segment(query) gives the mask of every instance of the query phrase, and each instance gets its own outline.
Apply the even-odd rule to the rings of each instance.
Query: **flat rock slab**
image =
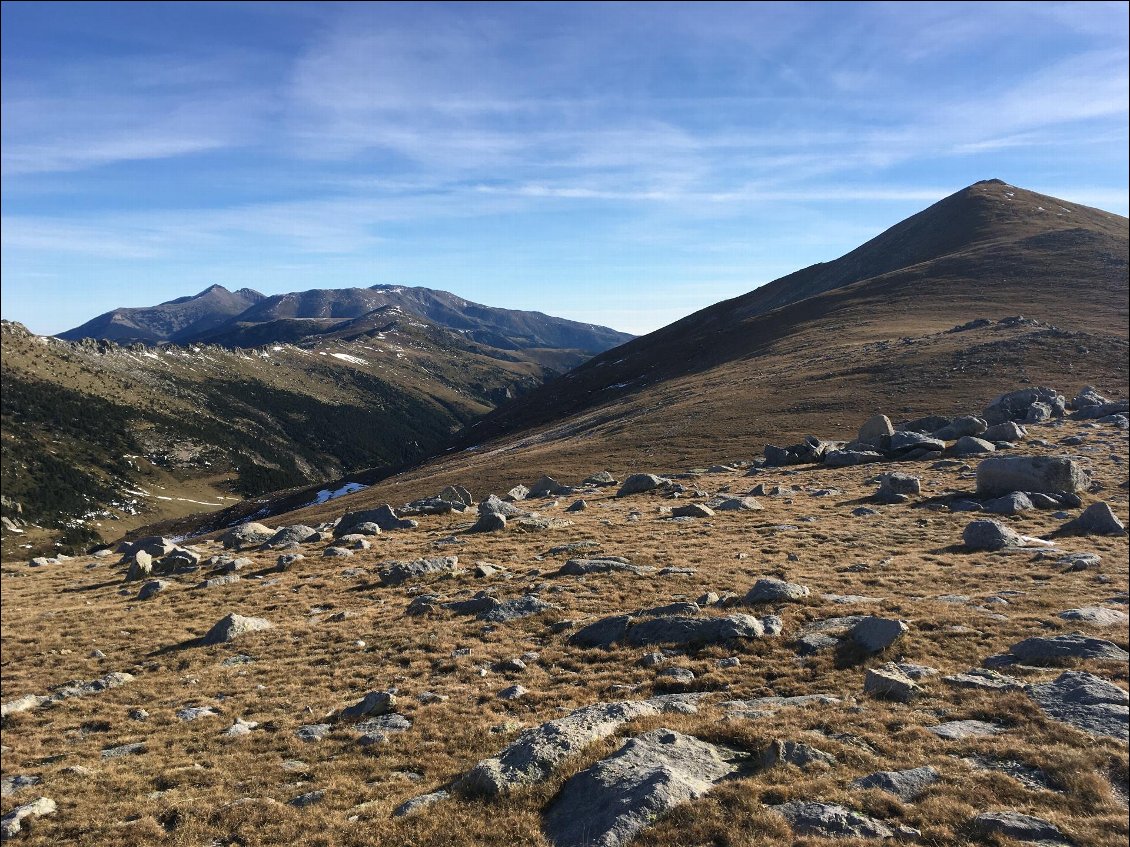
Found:
[[[598,620],[576,632],[568,642],[574,646],[607,648],[618,642],[633,646],[645,646],[657,644],[673,644],[682,645],[715,643],[738,638],[761,638],[769,633],[762,620],[748,615],[737,614],[724,617],[657,616],[641,619],[628,615],[612,616]]]
[[[557,571],[557,575],[585,575],[595,573],[607,573],[617,571],[623,571],[638,575],[643,575],[654,572],[654,567],[632,565],[628,560],[617,557],[608,557],[593,559],[570,559]]]
[[[17,807],[0,819],[0,839],[7,840],[19,834],[23,828],[23,823],[26,819],[41,817],[54,814],[57,808],[55,801],[46,797],[40,797],[33,801]]]
[[[458,556],[446,556],[448,557],[425,558],[404,562],[395,561],[387,563],[378,571],[378,577],[381,584],[385,586],[394,586],[408,580],[430,575],[454,572],[458,566]]]
[[[716,784],[737,771],[743,754],[662,727],[628,740],[616,753],[568,780],[544,813],[544,831],[555,847],[624,847],[657,818],[677,806],[704,795]]]
[[[826,837],[891,838],[896,832],[884,823],[836,804],[798,801],[769,807],[786,818],[796,834]]]
[[[907,802],[915,800],[931,785],[940,780],[940,775],[933,767],[925,766],[907,770],[877,772],[853,781],[851,787],[863,789],[879,789],[891,794]]]
[[[732,715],[739,717],[749,717],[753,718],[767,716],[780,709],[828,705],[835,705],[841,702],[840,698],[825,694],[813,694],[788,697],[779,697],[773,696],[740,700],[727,701],[721,704]]]
[[[1098,627],[1121,626],[1124,630],[1130,622],[1130,617],[1125,612],[1105,607],[1090,606],[1066,610],[1057,615],[1062,619]]]
[[[496,756],[481,761],[456,782],[456,788],[462,793],[479,796],[496,797],[545,780],[566,760],[594,742],[609,736],[625,724],[640,717],[656,715],[666,711],[694,710],[695,695],[668,695],[647,700],[610,703],[598,703],[578,709],[565,716],[526,731]]]
[[[971,826],[981,836],[1001,835],[1020,842],[1042,844],[1070,844],[1074,843],[1064,833],[1051,823],[1043,819],[1012,811],[984,812],[972,819]]]
[[[1039,636],[1026,639],[1012,646],[1008,652],[1019,661],[1027,663],[1051,663],[1059,660],[1075,658],[1120,662],[1130,661],[1130,654],[1112,642],[1102,639],[1076,634],[1048,637]]]
[[[1050,683],[1027,686],[1027,693],[1049,717],[1072,725],[1091,734],[1108,736],[1125,740],[1129,739],[1130,709],[1127,692],[1114,684],[1088,673],[1075,671],[1066,671]]]
[[[968,738],[985,737],[997,734],[1003,731],[1003,727],[990,723],[977,720],[959,720],[925,728],[930,732],[946,740],[960,740]]]

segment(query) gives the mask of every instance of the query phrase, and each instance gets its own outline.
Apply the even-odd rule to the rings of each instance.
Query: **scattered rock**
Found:
[[[1035,492],[1049,494],[1074,493],[1085,491],[1090,483],[1090,479],[1080,465],[1072,459],[1061,457],[1031,456],[1010,456],[1006,457],[992,457],[981,461],[977,467],[976,476],[978,493],[984,495],[1002,495],[1014,492]]]
[[[374,691],[366,694],[362,699],[352,706],[342,709],[339,716],[343,720],[356,720],[362,717],[383,715],[394,711],[397,701],[395,695],[388,691]]]
[[[862,444],[869,444],[875,446],[881,446],[884,438],[889,438],[895,431],[890,420],[886,415],[877,414],[867,420],[859,430],[856,441]]]
[[[458,556],[447,556],[449,557],[423,558],[407,562],[394,561],[386,563],[378,572],[379,581],[384,586],[395,586],[407,580],[435,574],[449,573],[455,571],[458,565]]]
[[[1091,606],[1067,610],[1058,614],[1061,619],[1086,623],[1098,627],[1121,626],[1125,628],[1130,622],[1130,616],[1119,610],[1102,607]]]
[[[1130,654],[1112,642],[1079,634],[1066,634],[1052,637],[1035,636],[1024,640],[1012,646],[1008,651],[1017,661],[1036,664],[1051,663],[1068,658],[1089,659],[1120,662],[1130,661]]]
[[[293,544],[300,544],[311,543],[321,540],[320,532],[308,526],[298,524],[280,528],[273,535],[260,545],[260,549],[266,550],[283,547]]]
[[[957,720],[929,727],[926,730],[946,740],[960,740],[968,738],[985,737],[1000,733],[1004,730],[997,725],[978,720]]]
[[[643,575],[655,572],[653,567],[632,565],[628,560],[618,557],[607,557],[598,559],[571,559],[566,561],[557,572],[558,575],[575,575],[579,576],[594,573],[605,573],[615,571],[626,571],[638,575]]]
[[[504,495],[504,499],[508,501],[521,501],[526,499],[530,493],[530,489],[520,483],[512,488]]]
[[[158,579],[145,582],[138,591],[137,599],[142,601],[150,599],[159,593],[171,587],[172,583],[167,581]]]
[[[783,764],[790,764],[806,770],[815,765],[834,768],[837,764],[835,757],[814,747],[798,742],[775,739],[762,754],[757,763],[759,768],[768,768]]]
[[[987,501],[983,505],[984,511],[1002,515],[1014,515],[1031,510],[1035,507],[1031,499],[1025,494],[1021,492],[1014,492],[1004,496]]]
[[[787,819],[796,834],[824,837],[885,838],[893,837],[895,833],[889,826],[877,820],[850,810],[841,805],[797,800],[769,807]]]
[[[983,550],[994,551],[1009,547],[1023,546],[1023,538],[1012,529],[995,520],[987,519],[979,519],[968,524],[963,531],[963,541],[966,547],[971,550]]]
[[[1091,505],[1078,517],[1062,526],[1059,531],[1062,534],[1102,535],[1117,536],[1127,535],[1125,527],[1106,502],[1098,502]]]
[[[910,630],[906,621],[867,616],[854,625],[849,632],[849,636],[854,643],[868,653],[877,653],[886,649]]]
[[[931,785],[939,781],[940,775],[933,767],[925,766],[901,771],[887,771],[877,772],[855,780],[851,783],[852,787],[863,789],[878,789],[894,795],[904,802],[913,802]]]
[[[978,815],[972,819],[971,825],[975,832],[982,837],[1001,836],[1021,842],[1043,844],[1072,844],[1071,840],[1060,831],[1057,827],[1043,819],[1012,811],[986,812]]]
[[[741,754],[662,727],[628,740],[616,753],[570,778],[544,812],[545,834],[556,847],[625,847],[660,815],[681,804],[704,795],[716,784],[737,771]]]
[[[672,517],[679,517],[702,518],[711,517],[715,514],[714,510],[704,504],[695,503],[691,503],[673,509],[671,513]]]
[[[418,526],[418,522],[411,519],[401,519],[395,512],[390,505],[385,504],[376,509],[350,512],[343,515],[334,530],[334,536],[339,537],[357,532],[357,525],[365,523],[374,523],[383,531],[414,529]]]
[[[36,818],[54,814],[57,809],[55,801],[46,797],[40,797],[29,803],[18,806],[0,819],[0,838],[7,840],[13,838],[23,830],[23,822],[31,818]]]
[[[302,808],[322,802],[325,797],[326,790],[315,790],[295,797],[288,801],[288,805],[297,808]]]
[[[628,476],[615,496],[621,497],[653,490],[669,483],[669,479],[650,474],[638,473]]]
[[[393,817],[404,817],[446,799],[451,795],[445,790],[438,790],[428,794],[420,795],[410,799],[396,807],[392,814]]]
[[[233,613],[226,616],[217,622],[206,634],[201,641],[201,645],[213,645],[228,642],[248,633],[270,629],[274,626],[266,619],[238,615]]]
[[[1049,717],[1072,725],[1091,734],[1127,739],[1130,710],[1128,706],[1128,693],[1114,684],[1088,673],[1075,671],[1066,671],[1052,682],[1028,686],[1026,690],[1029,695]]]
[[[265,543],[275,535],[276,530],[260,523],[248,522],[232,527],[219,538],[225,549],[233,549],[237,551],[260,546]]]
[[[144,742],[133,742],[112,747],[106,748],[101,751],[101,758],[109,760],[119,758],[128,755],[141,755],[148,751]]]
[[[878,668],[868,669],[865,676],[864,691],[872,696],[904,703],[908,703],[918,695],[921,690],[917,683],[899,669],[895,663],[889,662]]]
[[[810,596],[810,589],[806,586],[773,578],[763,578],[758,580],[743,598],[743,603],[750,605],[766,603],[796,602]]]
[[[5,797],[11,797],[30,787],[40,784],[42,781],[40,777],[31,775],[18,775],[4,776],[0,781],[0,796]]]
[[[316,742],[320,741],[328,735],[332,728],[330,724],[311,724],[300,726],[295,733],[296,737],[305,742]]]
[[[943,677],[944,681],[956,687],[963,688],[972,688],[992,690],[1007,690],[1023,688],[1023,684],[1016,678],[986,668],[974,668],[965,672]]]
[[[519,684],[515,684],[500,691],[496,695],[499,699],[512,701],[520,699],[530,692],[525,687]]]

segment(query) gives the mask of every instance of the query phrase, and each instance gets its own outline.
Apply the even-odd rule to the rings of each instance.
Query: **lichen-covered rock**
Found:
[[[261,618],[242,616],[234,613],[227,615],[216,623],[201,640],[202,645],[213,645],[228,642],[248,633],[270,629],[274,626],[268,621]]]

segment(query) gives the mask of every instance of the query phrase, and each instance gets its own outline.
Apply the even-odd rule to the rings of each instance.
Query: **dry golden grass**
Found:
[[[26,844],[203,845],[544,845],[539,812],[571,775],[616,749],[625,734],[663,726],[756,751],[776,738],[806,742],[836,756],[834,769],[777,768],[720,785],[704,798],[677,809],[638,839],[644,845],[820,844],[822,839],[797,839],[767,805],[801,797],[834,802],[923,831],[923,844],[971,844],[968,818],[984,810],[1013,809],[1051,820],[1082,844],[1113,847],[1127,843],[1126,807],[1108,781],[1127,778],[1127,744],[1049,721],[1023,693],[968,692],[930,678],[925,696],[909,706],[863,696],[864,669],[892,657],[958,673],[1030,635],[1072,631],[1058,611],[1103,603],[1128,589],[1127,538],[1062,538],[1059,549],[1100,553],[1104,569],[1069,573],[1029,554],[966,553],[955,546],[971,516],[924,508],[929,497],[973,487],[962,471],[908,462],[896,468],[922,476],[923,495],[915,505],[875,506],[877,516],[850,515],[876,487],[870,478],[891,466],[702,475],[687,487],[743,493],[758,482],[799,487],[794,497],[760,497],[764,510],[675,523],[660,512],[673,502],[654,495],[589,497],[588,511],[562,515],[571,498],[528,506],[575,522],[570,527],[539,534],[464,535],[472,516],[424,517],[414,531],[386,533],[349,559],[323,559],[316,543],[285,573],[268,573],[278,554],[256,553],[239,583],[195,590],[200,573],[175,578],[174,586],[146,603],[135,601],[137,584],[122,585],[123,567],[88,557],[37,570],[15,560],[3,563],[3,700],[121,669],[137,676],[128,686],[9,717],[3,730],[3,773],[41,775],[43,783],[3,801],[3,811],[42,794],[59,803],[58,814],[30,823]],[[784,637],[694,650],[669,662],[695,671],[694,690],[717,692],[697,713],[641,719],[585,751],[547,782],[502,801],[453,799],[401,820],[389,816],[404,799],[441,787],[530,727],[592,702],[646,697],[658,692],[656,671],[639,665],[645,649],[584,650],[548,626],[565,618],[581,621],[725,590],[744,593],[755,579],[769,574],[810,585],[808,601],[782,606]],[[789,644],[805,621],[857,613],[903,617],[912,629],[886,656],[853,665],[826,654],[800,659]],[[1104,486],[1102,495],[1127,522],[1127,434],[1112,427],[1067,424],[1030,430],[1053,444],[1017,452],[1077,455]],[[367,691],[393,687],[412,728],[366,749],[343,724],[320,743],[302,743],[294,731],[356,701]],[[535,590],[555,611],[495,626],[446,612],[416,617],[404,615],[415,585],[453,600],[488,588],[504,599]],[[587,539],[638,564],[693,568],[695,575],[552,577],[566,557],[546,553],[554,545]],[[484,560],[506,568],[506,575],[477,580],[469,572],[383,589],[374,575],[380,562],[454,553],[466,567]],[[943,775],[916,804],[848,786],[859,775],[931,764]],[[808,693],[834,693],[842,704],[789,710],[755,720],[726,716],[722,700]],[[276,627],[218,647],[183,646],[229,612],[265,617]],[[1001,772],[975,769],[962,759],[974,755],[1017,760],[1044,770],[1061,791],[1031,790]],[[1007,729],[995,737],[946,742],[924,730],[938,722],[969,718],[997,721]],[[1005,520],[1027,535],[1046,535],[1063,523],[1046,511]],[[531,651],[541,654],[523,674],[480,673],[481,667]],[[1075,665],[1126,686],[1127,665],[1086,662]],[[181,723],[173,713],[186,705],[212,705],[222,716]],[[144,740],[146,753],[103,761],[101,749]],[[241,740],[220,737],[237,716],[260,723]],[[879,602],[843,605],[822,598],[823,593],[872,595]],[[327,792],[322,803],[297,809],[286,802],[313,789]],[[507,703],[495,694],[515,681],[530,689],[525,699]],[[1053,679],[1060,669],[1018,670],[1026,682]],[[981,601],[1002,591],[1019,591],[1006,605],[981,607]],[[1116,628],[1092,632],[1127,647],[1127,633]],[[1083,447],[1056,447],[1058,438],[1085,433]],[[449,698],[426,706],[415,698],[426,690]],[[718,669],[718,658],[740,656],[740,668]],[[248,654],[255,662],[225,666],[223,659]],[[142,723],[126,716],[140,706],[151,715]],[[939,600],[947,594],[969,595],[968,604]],[[598,469],[576,467],[566,483]],[[352,507],[347,497],[332,504],[338,514]],[[205,554],[220,551],[215,541],[202,541]]]

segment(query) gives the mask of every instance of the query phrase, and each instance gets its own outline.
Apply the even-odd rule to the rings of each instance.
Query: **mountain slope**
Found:
[[[1127,396],[1127,219],[993,181],[965,188],[837,261],[804,270],[743,296],[713,306],[595,358],[570,373],[471,424],[461,436],[461,452],[438,458],[354,496],[356,507],[379,502],[403,502],[457,481],[484,495],[549,473],[571,482],[605,467],[620,475],[636,471],[670,471],[711,463],[723,456],[748,459],[760,454],[765,443],[793,444],[807,433],[850,440],[863,420],[878,411],[903,420],[926,414],[962,413],[985,406],[1003,387],[1048,384],[1070,393],[1089,381],[1114,396]],[[332,512],[314,508],[297,516],[315,520]],[[838,282],[839,286],[805,297],[808,288]],[[987,324],[954,333],[953,327],[982,319]],[[895,248],[904,266],[889,270]],[[878,274],[856,281],[856,275],[873,270]],[[796,298],[775,309],[769,304]]]
[[[232,318],[263,299],[264,295],[247,288],[232,292],[220,285],[213,285],[196,295],[179,298],[151,307],[119,308],[98,316],[78,327],[59,334],[63,340],[101,339],[124,343],[142,342],[151,344],[168,341],[178,342],[208,331]]]

